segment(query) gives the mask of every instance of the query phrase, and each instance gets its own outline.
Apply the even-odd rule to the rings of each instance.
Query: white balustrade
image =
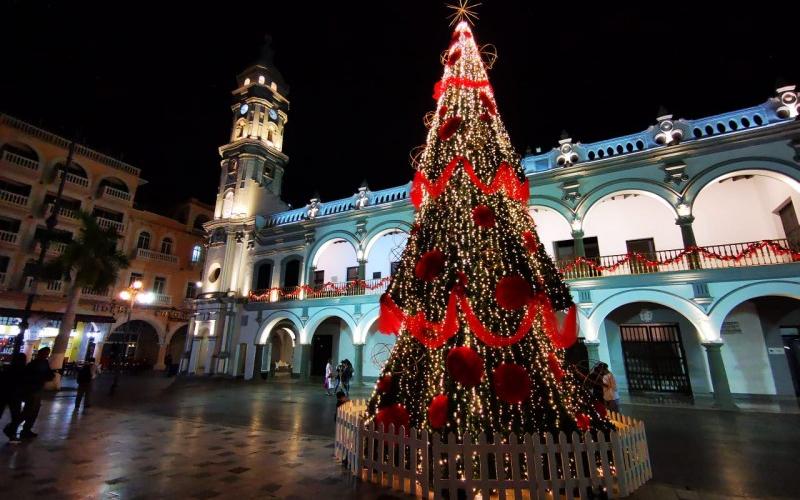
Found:
[[[3,242],[12,244],[16,244],[18,235],[13,232],[0,230],[0,242]]]
[[[148,249],[138,248],[136,254],[136,258],[139,259],[148,260],[158,262],[163,262],[173,264],[178,264],[178,257],[175,255],[162,253],[149,250]]]
[[[72,173],[66,173],[66,182],[77,185],[83,187],[88,187],[89,183],[88,179]]]
[[[123,224],[120,222],[97,216],[96,220],[99,226],[103,229],[114,229],[117,233],[122,234],[123,230]]]
[[[154,293],[153,295],[154,297],[153,303],[159,305],[166,306],[170,306],[172,303],[172,299],[170,295]]]
[[[26,196],[11,192],[10,191],[0,190],[0,201],[13,205],[23,207],[27,206],[29,198]]]
[[[105,198],[109,198],[121,200],[126,202],[131,200],[131,194],[119,189],[114,188],[110,186],[104,186],[101,192],[101,197]]]
[[[24,168],[35,172],[39,170],[39,162],[13,153],[9,151],[4,151],[1,159],[7,162]]]

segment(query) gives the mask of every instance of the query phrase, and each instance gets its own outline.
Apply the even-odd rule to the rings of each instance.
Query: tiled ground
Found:
[[[146,414],[128,414],[101,408],[92,408],[89,412],[73,414],[70,400],[58,398],[46,404],[42,411],[43,420],[37,425],[40,436],[35,440],[18,445],[3,445],[0,449],[0,462],[5,470],[1,497],[10,499],[35,498],[116,499],[161,498],[284,498],[291,499],[328,498],[377,498],[383,491],[353,482],[332,459],[332,440],[326,438],[296,435],[270,430],[251,430]]]
[[[248,382],[216,379],[169,379],[159,376],[124,377],[115,397],[106,395],[110,378],[99,379],[95,391],[95,406],[87,413],[72,414],[74,393],[67,390],[47,398],[36,427],[41,437],[19,445],[9,445],[0,440],[0,499],[55,498],[63,499],[204,498],[282,498],[293,499],[398,498],[386,490],[353,481],[332,458],[334,398],[326,396],[317,385],[269,381]],[[623,411],[645,421],[655,478],[631,498],[638,500],[711,500],[757,498],[799,498],[800,484],[798,449],[800,442],[800,417],[795,414],[714,411],[647,405],[624,405]],[[357,396],[367,396],[370,387],[356,389]]]

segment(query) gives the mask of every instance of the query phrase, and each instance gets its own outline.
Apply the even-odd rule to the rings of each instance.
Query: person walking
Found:
[[[345,359],[342,363],[343,368],[341,376],[342,384],[345,393],[349,398],[350,381],[354,373],[352,365],[348,359]]]
[[[10,422],[4,427],[3,431],[8,438],[10,443],[17,443],[21,442],[17,435],[17,430],[22,420],[22,404],[25,394],[25,374],[26,358],[24,353],[14,353],[12,357],[10,365],[0,375],[0,419],[7,405],[11,416]]]
[[[22,414],[22,418],[24,423],[20,438],[25,439],[34,438],[38,435],[31,430],[38,416],[41,406],[41,402],[43,390],[45,383],[51,381],[55,378],[56,371],[50,368],[48,359],[52,350],[48,347],[44,347],[38,350],[35,358],[26,366],[24,375],[27,388],[27,393],[24,399],[25,404]]]
[[[606,363],[602,363],[602,370],[603,398],[605,402],[607,410],[619,413],[619,395],[615,378],[613,374]]]
[[[331,359],[329,359],[326,364],[324,385],[327,395],[330,396],[333,394],[331,391],[332,390],[334,373]]]
[[[336,367],[335,373],[334,378],[335,376],[335,386],[333,392],[335,394],[339,392],[339,388],[342,382],[343,362],[340,362]]]
[[[80,369],[78,372],[77,379],[78,387],[75,402],[74,411],[78,412],[83,399],[84,407],[84,411],[91,406],[90,400],[93,382],[94,378],[96,377],[95,358],[91,357]]]

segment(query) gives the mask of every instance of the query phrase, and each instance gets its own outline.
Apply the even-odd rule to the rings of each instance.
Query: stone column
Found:
[[[92,355],[95,359],[96,362],[99,366],[99,364],[101,360],[104,343],[105,342],[101,341],[99,342],[95,342],[95,346],[94,351]]]
[[[676,223],[680,228],[684,249],[689,249],[696,246],[696,241],[692,225],[694,217],[690,215],[680,216],[676,219]],[[689,255],[687,261],[690,269],[699,269],[701,268],[699,259],[697,255]]]
[[[166,354],[168,347],[168,343],[159,343],[159,351],[156,363],[155,362],[154,369],[157,370],[165,370],[164,358]]]
[[[300,377],[302,381],[310,381],[310,361],[312,344],[300,344],[301,352]]]
[[[366,265],[367,263],[366,259],[358,259],[357,264],[358,262],[358,279],[362,280],[366,280]]]
[[[706,351],[712,383],[715,406],[720,408],[733,410],[737,409],[732,396],[721,352],[723,342],[711,342],[702,344]]]
[[[584,341],[584,345],[585,345],[587,349],[588,359],[589,364],[588,368],[590,371],[596,363],[600,361],[599,352],[599,348],[600,344],[596,341]]]
[[[364,365],[363,358],[364,344],[355,344],[354,347],[355,352],[354,359],[354,385],[359,386],[363,385],[363,377]]]
[[[574,242],[574,251],[576,256],[585,257],[585,250],[583,238],[584,238],[584,234],[583,230],[574,230],[571,232]]]

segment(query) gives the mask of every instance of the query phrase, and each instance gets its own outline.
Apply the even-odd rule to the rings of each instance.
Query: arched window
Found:
[[[202,249],[201,245],[194,245],[192,249],[191,257],[191,261],[192,263],[196,263],[200,260],[202,253]]]
[[[167,237],[162,240],[161,247],[161,253],[169,255],[172,251],[173,241],[171,238]]]
[[[142,231],[138,237],[137,245],[137,249],[142,249],[149,250],[151,237],[150,232]]]
[[[234,195],[233,191],[230,191],[225,194],[223,201],[222,212],[222,218],[227,218],[231,217],[233,211],[233,207]]]

